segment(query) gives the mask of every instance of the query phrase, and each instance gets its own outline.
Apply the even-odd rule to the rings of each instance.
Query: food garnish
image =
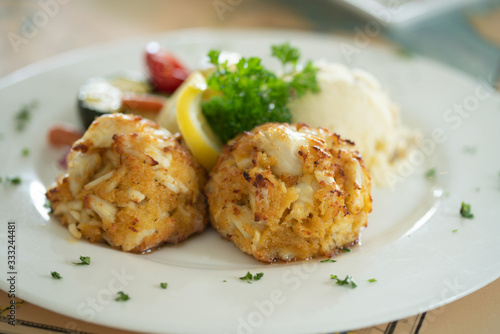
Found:
[[[352,289],[357,287],[357,283],[353,280],[351,276],[347,275],[342,281],[337,275],[331,275],[330,279],[332,279],[336,281],[336,284],[341,285],[350,285]]]
[[[253,276],[252,275],[250,272],[246,272],[248,273],[244,276],[239,278],[241,280],[245,280],[249,283],[252,283],[249,281],[251,281]]]
[[[331,259],[323,259],[325,260],[321,260],[320,263],[334,263],[338,261]]]
[[[4,180],[8,183],[15,185],[17,185],[21,184],[21,178],[19,177],[8,177]]]
[[[21,178],[19,177],[6,177],[4,181],[5,181],[6,184],[17,185],[21,184]],[[3,180],[0,176],[0,184]]]
[[[30,154],[30,150],[27,148],[23,148],[21,152],[21,155],[24,156],[28,156]]]
[[[17,131],[23,131],[28,123],[31,119],[31,113],[33,109],[37,107],[38,103],[35,99],[28,104],[24,105],[15,116],[16,126]]]
[[[260,280],[262,278],[264,274],[262,272],[260,273],[256,273],[258,274],[254,275],[253,279],[256,281]]]
[[[471,205],[464,202],[461,203],[460,213],[462,217],[470,219],[474,218],[474,214],[472,214],[471,209]]]
[[[168,285],[169,284],[165,282],[161,282],[160,285],[160,286],[162,289],[166,289]]]
[[[258,273],[254,275],[253,276],[250,272],[246,272],[248,273],[244,276],[239,278],[241,280],[243,280],[250,284],[251,284],[253,279],[253,281],[257,281],[259,280],[263,277],[264,273]]]
[[[377,282],[377,279],[373,278],[372,278],[367,281],[372,283],[373,282]]]
[[[292,99],[303,96],[307,91],[318,92],[319,88],[316,79],[316,69],[309,60],[300,70],[297,65],[300,55],[298,50],[287,43],[272,47],[272,54],[281,61],[283,68],[287,70],[283,75],[279,76],[264,67],[261,63],[261,59],[257,57],[241,58],[236,65],[229,65],[227,61],[219,62],[220,50],[211,50],[208,54],[210,61],[215,67],[215,71],[208,77],[207,82],[209,88],[220,93],[211,97],[208,101],[202,102],[202,109],[203,113],[214,132],[220,139],[224,143],[238,134],[250,130],[258,125],[271,122],[291,122],[292,118],[287,104]]]
[[[115,301],[126,301],[130,299],[130,297],[122,291],[118,291],[118,295],[115,299]]]
[[[436,169],[434,168],[427,170],[425,174],[425,177],[428,179],[434,179],[436,175]]]
[[[79,258],[81,262],[73,262],[73,264],[78,265],[90,265],[90,257],[80,256]]]
[[[59,272],[53,271],[52,270],[51,275],[54,279],[62,279],[62,276],[59,275],[61,274],[57,273]]]

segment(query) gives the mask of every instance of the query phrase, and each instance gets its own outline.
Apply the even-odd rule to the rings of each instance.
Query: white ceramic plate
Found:
[[[35,304],[69,316],[105,325],[136,331],[182,333],[314,333],[354,329],[405,317],[449,303],[495,280],[500,274],[500,223],[500,159],[498,153],[499,96],[481,82],[426,59],[402,57],[392,50],[369,47],[346,53],[353,41],[306,33],[277,31],[245,31],[187,30],[154,37],[194,68],[207,49],[218,48],[264,57],[268,62],[270,45],[288,40],[301,49],[305,59],[322,58],[366,69],[374,74],[401,108],[405,124],[423,131],[424,145],[410,161],[394,189],[377,189],[373,191],[374,208],[360,245],[339,256],[336,263],[321,263],[317,260],[297,263],[265,265],[242,253],[210,229],[177,246],[166,246],[148,255],[126,254],[102,245],[73,240],[67,230],[49,216],[43,206],[45,189],[53,182],[58,172],[55,162],[62,154],[46,144],[47,129],[58,120],[78,124],[75,104],[77,90],[86,78],[127,69],[142,70],[143,47],[150,38],[102,45],[73,52],[30,66],[0,81],[3,121],[0,126],[2,160],[0,176],[21,176],[21,186],[0,186],[1,238],[0,263],[3,276],[7,275],[7,220],[16,221],[17,295]],[[12,118],[21,106],[34,98],[39,105],[24,133],[16,132]],[[351,275],[358,285],[355,289],[337,285],[330,279],[330,274]],[[465,219],[459,215],[461,200],[471,204],[475,219]],[[252,284],[239,280],[247,271],[265,273],[261,280]],[[91,266],[73,266],[80,255],[92,257]],[[424,172],[436,167],[437,177],[434,183],[425,179]],[[118,289],[132,298],[126,302],[113,301]],[[50,271],[58,271],[64,279],[51,279]],[[431,138],[433,133],[445,138],[440,144]],[[32,152],[28,157],[21,156],[21,150],[26,147]],[[0,289],[9,290],[6,280],[1,279]],[[168,282],[168,290],[159,289],[159,282]],[[463,107],[461,114],[453,110],[454,105]]]

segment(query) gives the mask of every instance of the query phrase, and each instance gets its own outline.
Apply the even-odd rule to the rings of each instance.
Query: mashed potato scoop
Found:
[[[373,75],[360,69],[351,69],[341,64],[333,63],[319,62],[315,64],[318,68],[317,76],[321,91],[315,94],[309,93],[303,97],[292,101],[289,106],[292,113],[294,122],[303,122],[315,127],[320,126],[324,127],[354,141],[358,150],[362,155],[375,185],[382,186],[387,186],[391,185],[390,175],[408,155],[418,138],[418,133],[402,124],[398,108],[384,91],[379,82]]]

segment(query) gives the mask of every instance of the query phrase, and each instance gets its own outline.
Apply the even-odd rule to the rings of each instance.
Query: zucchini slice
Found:
[[[121,74],[108,77],[97,77],[89,78],[80,88],[78,95],[78,110],[81,121],[86,129],[96,118],[106,114],[125,111],[122,105],[122,100],[123,94],[129,93],[146,94],[151,92],[151,87],[140,73],[132,72],[125,72]]]

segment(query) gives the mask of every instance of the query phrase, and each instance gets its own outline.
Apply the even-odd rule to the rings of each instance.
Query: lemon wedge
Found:
[[[189,76],[180,91],[176,103],[176,114],[177,124],[182,135],[187,145],[194,156],[204,168],[210,171],[215,165],[217,157],[221,150],[222,144],[210,127],[202,113],[201,108],[201,104],[202,98],[207,91],[207,84],[204,76],[200,72],[196,71]]]

